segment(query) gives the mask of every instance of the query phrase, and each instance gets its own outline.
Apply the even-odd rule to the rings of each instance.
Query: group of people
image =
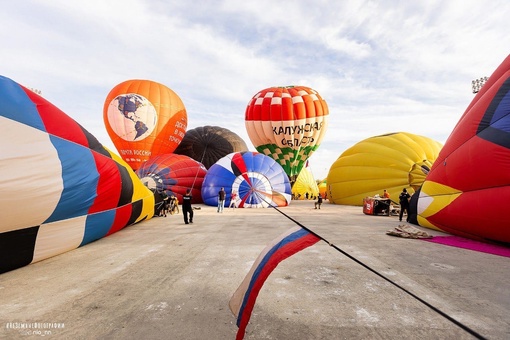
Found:
[[[225,205],[226,193],[223,186],[218,193],[218,202],[217,211],[218,213],[222,213]],[[234,190],[233,192],[232,190],[231,197],[229,208],[237,208],[236,204],[237,194]]]
[[[186,193],[183,197],[182,208],[184,220],[185,224],[193,223],[193,209],[191,204],[192,198],[191,189],[187,189]],[[160,209],[159,216],[164,216],[168,213],[172,214],[179,213],[178,200],[173,194],[169,199],[169,197],[163,198],[163,208]],[[399,196],[400,211],[399,214],[399,221],[402,221],[403,213],[407,212],[407,217],[406,221],[409,222],[409,201],[411,197],[406,188],[403,189]],[[217,212],[221,214],[225,205],[226,193],[223,186],[218,193],[218,203]],[[236,208],[237,193],[232,190],[230,208]],[[315,209],[320,209],[323,199],[320,193],[318,195],[315,204]],[[390,199],[390,195],[385,188],[382,196],[385,198]]]
[[[327,194],[323,194],[325,195],[320,194],[316,196],[307,192],[303,195],[305,200],[315,200],[319,198],[320,195],[322,200],[327,199]],[[293,201],[294,200],[299,200],[303,199],[301,193],[297,193],[297,194],[293,192],[291,197]]]
[[[176,213],[179,213],[179,209],[178,205],[179,203],[177,198],[174,194],[169,197],[163,190],[160,194],[162,201],[158,203],[158,206],[156,210],[156,215],[162,217],[167,217],[167,213],[172,215]]]
[[[399,195],[399,203],[400,207],[399,216],[399,221],[402,221],[403,215],[405,211],[406,213],[406,221],[409,222],[409,201],[411,197],[412,196],[408,193],[406,188],[403,188],[402,192]],[[384,189],[383,194],[383,198],[390,199],[391,201],[390,194],[386,191],[388,190]]]
[[[160,201],[157,202],[155,208],[155,215],[162,217],[167,217],[167,214],[173,215],[179,213],[179,203],[178,198],[174,195],[168,196],[165,191],[158,192]],[[184,221],[186,224],[193,223],[193,210],[191,204],[192,197],[191,193],[191,189],[188,189],[185,195],[183,195],[182,209],[184,217]]]
[[[156,215],[166,217],[168,212],[169,214],[179,213],[178,200],[175,195],[168,197],[164,191],[159,193],[163,201],[156,206]],[[192,224],[194,215],[193,210],[191,203],[193,198],[191,189],[187,189],[186,194],[182,198],[182,209],[184,221],[185,224]],[[225,204],[226,193],[223,186],[218,193],[218,212],[223,212],[224,202]],[[237,194],[234,190],[231,194],[231,199],[230,208],[236,208],[236,202]]]

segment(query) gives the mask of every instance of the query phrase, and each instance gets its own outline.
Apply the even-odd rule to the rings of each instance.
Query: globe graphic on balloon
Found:
[[[143,140],[151,134],[157,123],[157,115],[156,110],[151,102],[146,98],[138,94],[130,93],[117,96],[109,103],[107,114],[109,123],[113,130],[118,136],[127,141],[136,141]]]

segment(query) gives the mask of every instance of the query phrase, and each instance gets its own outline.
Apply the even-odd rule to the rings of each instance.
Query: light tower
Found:
[[[489,78],[485,76],[478,79],[472,80],[472,92],[475,94],[479,92],[479,91],[488,79]]]

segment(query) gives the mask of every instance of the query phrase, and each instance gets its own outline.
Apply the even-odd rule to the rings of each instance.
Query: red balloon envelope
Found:
[[[510,197],[510,55],[501,64],[477,94],[463,115],[442,149],[422,187],[418,201],[418,223],[423,226],[444,231],[466,237],[510,243],[510,216],[507,211]]]
[[[151,189],[159,191],[165,191],[168,196],[175,195],[178,199],[182,204],[182,197],[188,188],[192,188],[192,194],[193,198],[192,203],[202,203],[201,190],[202,184],[207,171],[204,165],[185,155],[171,154],[166,154],[152,157],[135,172],[145,185]]]

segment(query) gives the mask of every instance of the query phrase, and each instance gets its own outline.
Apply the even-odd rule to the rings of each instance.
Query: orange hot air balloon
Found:
[[[257,151],[271,157],[281,165],[293,184],[307,160],[320,145],[327,129],[329,115],[329,111],[326,101],[322,99],[318,92],[305,86],[288,86],[286,87],[273,87],[262,90],[253,97],[248,104],[245,115],[245,124],[249,137]]]
[[[109,93],[104,104],[103,117],[107,131],[122,158],[135,170],[151,157],[163,154],[172,153],[182,140],[186,132],[187,124],[187,114],[183,102],[177,94],[165,85],[149,80],[128,80],[117,85]]]

